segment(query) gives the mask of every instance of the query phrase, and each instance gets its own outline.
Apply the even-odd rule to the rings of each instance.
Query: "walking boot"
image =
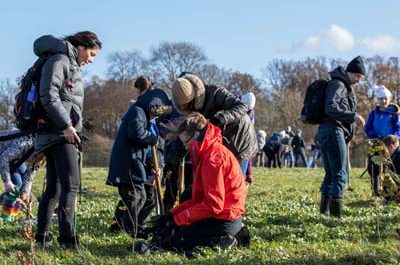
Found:
[[[327,195],[321,194],[320,205],[320,213],[325,215],[329,215],[329,196]]]
[[[330,197],[329,200],[329,205],[330,215],[332,216],[340,219],[342,217],[343,207],[343,198],[337,197]]]

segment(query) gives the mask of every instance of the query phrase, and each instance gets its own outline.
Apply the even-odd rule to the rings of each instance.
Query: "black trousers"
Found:
[[[195,246],[209,246],[212,241],[226,235],[234,236],[239,232],[242,226],[242,219],[240,218],[236,220],[230,221],[216,219],[210,218],[191,224],[193,225],[178,227],[177,233],[172,236],[171,239],[169,248],[174,248],[180,250],[185,250],[193,248]]]
[[[146,199],[146,192],[143,184],[133,184],[131,185],[127,184],[118,186],[118,191],[121,198],[116,207],[114,219],[118,223],[120,227],[133,237],[137,237],[136,236],[138,230],[139,218],[139,213],[143,207],[145,203]]]
[[[60,144],[56,144],[45,151],[46,161],[46,189],[39,202],[37,234],[44,235],[48,233],[50,228],[51,220],[57,202],[58,200],[58,211],[59,237],[61,241],[71,239],[76,236],[75,218],[74,218],[76,210],[76,197],[79,190],[80,182],[80,178],[78,160],[78,152],[75,145],[67,143],[62,143]]]
[[[144,186],[145,192],[145,199],[143,205],[143,206],[140,210],[138,216],[138,225],[140,228],[144,228],[146,223],[148,220],[151,213],[155,208],[156,204],[155,197],[155,188],[154,186],[145,184]]]

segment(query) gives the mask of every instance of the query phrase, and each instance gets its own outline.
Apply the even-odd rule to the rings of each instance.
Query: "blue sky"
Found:
[[[0,80],[7,78],[13,80],[24,72],[35,59],[32,50],[33,40],[43,34],[63,36],[83,30],[91,30],[98,34],[105,46],[92,66],[84,67],[89,74],[104,76],[107,68],[107,55],[114,51],[142,50],[145,56],[151,47],[163,41],[190,41],[202,47],[212,62],[220,66],[252,74],[261,78],[260,69],[273,59],[296,59],[321,55],[329,57],[339,57],[347,60],[359,54],[366,56],[378,54],[388,56],[398,56],[400,49],[400,25],[399,21],[400,1],[391,0],[369,1],[354,0],[350,1],[338,0],[334,1],[310,0],[266,0],[262,1],[210,0],[195,1],[185,0],[150,0],[144,1],[124,0],[104,1],[78,0],[58,1],[54,0],[22,1],[4,1],[0,13],[0,33],[2,37],[0,44]]]

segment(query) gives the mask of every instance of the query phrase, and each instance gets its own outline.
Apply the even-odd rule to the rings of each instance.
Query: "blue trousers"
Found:
[[[347,148],[343,131],[339,128],[332,126],[320,126],[318,133],[318,140],[320,144],[325,172],[325,176],[322,182],[321,188],[320,190],[322,194],[334,197],[343,197],[349,172],[348,171],[348,158]]]
[[[23,179],[23,176],[26,172],[27,171],[27,167],[25,163],[22,163],[19,167],[15,172],[10,172],[11,174],[11,181],[15,186],[18,190],[21,189],[23,182],[22,177]],[[11,163],[13,163],[12,161]]]
[[[240,165],[244,178],[246,178],[246,174],[249,164],[249,160],[245,159],[247,160],[242,160],[240,163]]]

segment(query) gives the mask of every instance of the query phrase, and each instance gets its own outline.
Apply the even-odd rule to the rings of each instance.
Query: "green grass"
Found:
[[[77,253],[63,251],[55,244],[46,251],[37,251],[35,260],[37,264],[201,264],[371,264],[396,264],[400,256],[399,240],[395,236],[395,230],[398,226],[400,211],[398,205],[372,206],[368,203],[371,193],[368,177],[358,178],[362,170],[356,169],[352,170],[352,192],[346,192],[344,218],[340,221],[318,214],[319,187],[323,174],[323,170],[289,169],[275,170],[255,169],[255,184],[250,187],[247,205],[247,214],[244,221],[252,233],[252,242],[250,248],[219,251],[206,250],[200,257],[190,260],[181,255],[169,253],[157,253],[146,256],[132,254],[126,249],[133,241],[125,234],[112,235],[106,231],[112,217],[115,205],[118,199],[116,189],[105,185],[106,169],[84,169],[83,187],[87,187],[91,191],[82,197],[78,213],[78,232],[85,249]],[[2,224],[0,247],[0,264],[17,264],[16,257],[17,251],[29,252],[29,243],[22,235],[22,223]],[[41,194],[43,173],[35,179],[34,190],[35,194]],[[57,235],[57,222],[52,225],[53,234]]]

